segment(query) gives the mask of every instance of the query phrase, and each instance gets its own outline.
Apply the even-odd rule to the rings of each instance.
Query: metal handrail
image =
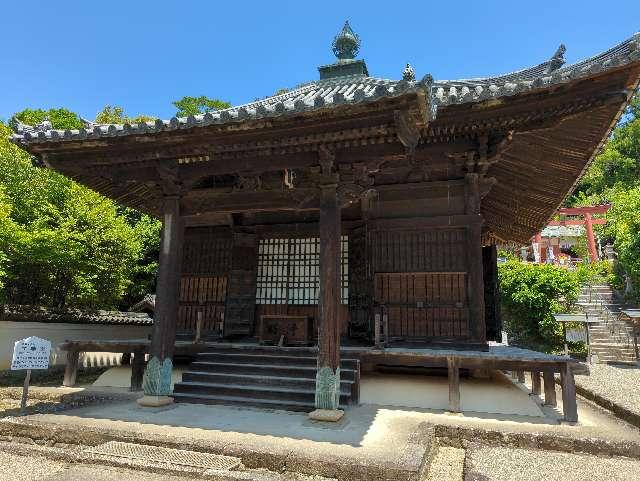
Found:
[[[615,341],[627,347],[633,346],[633,335],[629,332],[629,328],[627,322],[623,320],[620,313],[613,317],[611,311],[604,305],[610,303],[594,290],[592,284],[588,284],[588,303],[597,305],[598,317],[601,323],[605,325],[608,329]]]

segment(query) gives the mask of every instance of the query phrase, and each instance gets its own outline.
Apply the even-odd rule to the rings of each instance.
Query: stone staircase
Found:
[[[280,348],[268,346],[250,346],[224,347],[212,346],[206,351],[199,353],[194,361],[183,375],[181,383],[175,383],[173,397],[176,402],[208,404],[223,404],[311,412],[315,407],[315,380],[317,365],[317,350],[310,348]],[[359,401],[360,360],[353,358],[343,358],[341,364],[341,384],[340,405],[344,407]]]
[[[631,325],[620,318],[620,312],[623,307],[616,299],[614,292],[608,284],[598,284],[600,285],[584,286],[576,304],[587,313],[590,319],[598,319],[597,323],[588,324],[592,356],[596,355],[599,363],[635,363],[636,359],[633,341],[633,329]]]

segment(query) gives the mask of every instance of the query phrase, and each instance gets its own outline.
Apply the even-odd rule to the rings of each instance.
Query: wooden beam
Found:
[[[563,367],[560,373],[561,377],[561,381],[562,395],[564,418],[566,422],[574,423],[578,421],[576,391],[574,375],[569,364],[567,362]]]
[[[611,207],[611,205],[606,204],[604,205],[592,206],[565,208],[558,209],[557,213],[561,215],[583,215],[587,213],[594,214],[606,214]]]
[[[68,351],[66,355],[66,363],[63,384],[63,386],[67,387],[71,387],[75,386],[76,382],[79,363],[79,351]]]
[[[541,391],[541,378],[540,371],[531,371],[531,372],[532,394],[536,395],[540,395]]]
[[[133,358],[131,362],[131,368],[130,391],[138,391],[142,389],[143,378],[145,363],[145,355],[144,350],[137,350],[133,352]]]
[[[585,225],[585,220],[565,220],[557,221],[551,221],[546,225],[553,226],[572,226]],[[607,223],[607,219],[601,218],[591,220],[592,225],[604,225]]]
[[[555,407],[557,404],[555,386],[555,376],[553,371],[547,370],[543,370],[544,392],[544,405],[551,406]]]
[[[448,411],[456,413],[461,412],[460,384],[459,367],[456,358],[448,355],[447,360],[448,376],[449,394]]]

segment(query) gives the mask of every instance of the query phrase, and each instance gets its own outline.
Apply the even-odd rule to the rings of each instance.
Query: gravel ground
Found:
[[[425,481],[462,481],[465,453],[464,449],[443,446],[439,448],[429,468]]]
[[[632,481],[640,479],[640,461],[627,458],[619,458],[545,451],[508,448],[472,447],[467,453],[465,468],[465,481]]]
[[[579,375],[575,377],[576,384],[581,387],[590,391],[635,413],[640,415],[640,367],[630,366],[617,366],[602,364],[595,364],[590,366],[591,372],[590,376]]]
[[[43,457],[31,456],[28,457],[4,452],[0,451],[0,478],[4,481],[33,481],[47,479],[48,477],[65,469],[68,465],[64,462],[49,460]]]

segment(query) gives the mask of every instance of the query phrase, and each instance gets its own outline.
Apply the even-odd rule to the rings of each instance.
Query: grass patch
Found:
[[[61,387],[64,376],[64,366],[54,366],[46,370],[32,370],[30,386],[54,387]],[[22,387],[24,382],[26,371],[22,370],[16,371],[6,370],[0,372],[0,387]],[[108,367],[91,367],[87,368],[79,368],[76,383],[78,385],[92,384],[100,375],[108,369]]]

